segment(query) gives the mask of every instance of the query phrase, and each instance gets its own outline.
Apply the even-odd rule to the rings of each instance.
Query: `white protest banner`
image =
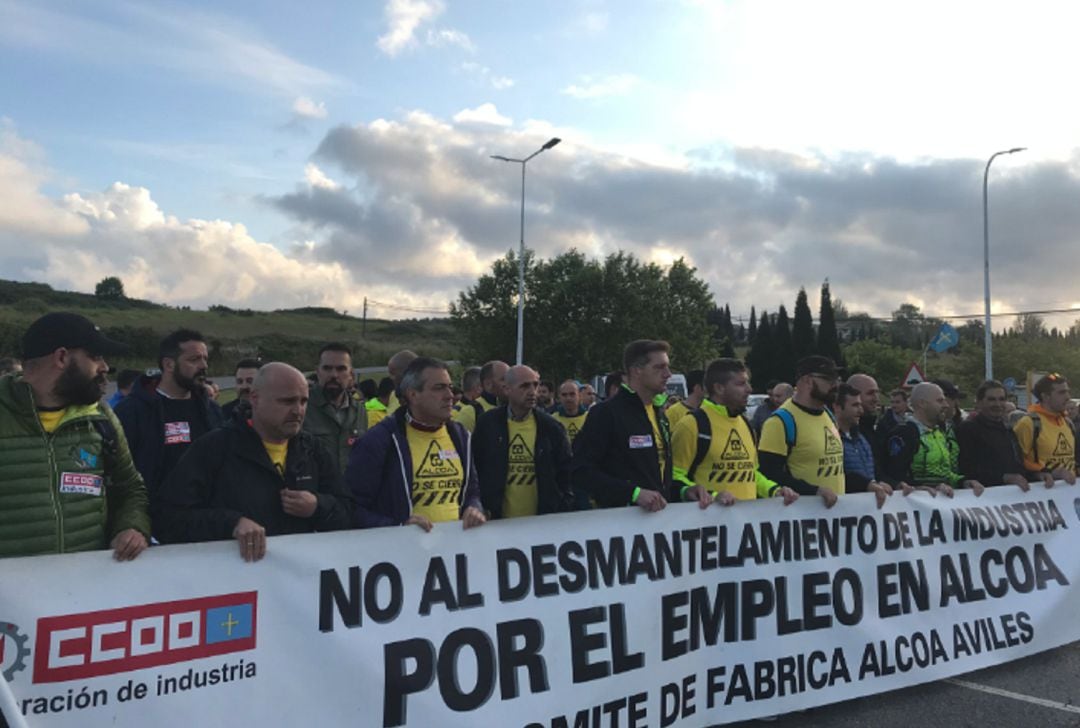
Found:
[[[556,728],[703,726],[795,710],[935,680],[1032,654],[1080,639],[1074,584],[1080,576],[1080,489],[1061,484],[1051,489],[991,488],[980,499],[962,491],[954,498],[894,494],[879,511],[869,495],[848,495],[827,511],[818,498],[804,498],[788,508],[776,499],[701,510],[694,504],[674,505],[655,515],[633,508],[506,521],[463,532],[458,524],[439,524],[431,534],[407,527],[271,539],[263,562],[243,563],[233,542],[153,548],[131,563],[113,563],[108,553],[0,560],[0,665],[22,716],[30,726],[256,725],[497,726]]]

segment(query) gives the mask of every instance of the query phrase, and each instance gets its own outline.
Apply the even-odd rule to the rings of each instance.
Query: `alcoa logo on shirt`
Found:
[[[253,649],[256,645],[257,592],[252,591],[48,617],[38,619],[33,652],[33,683],[51,683],[109,675]]]

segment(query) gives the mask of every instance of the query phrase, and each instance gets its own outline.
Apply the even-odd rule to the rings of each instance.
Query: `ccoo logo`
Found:
[[[252,649],[256,646],[257,592],[252,591],[42,618],[38,620],[35,641],[33,683],[48,683],[108,675]]]

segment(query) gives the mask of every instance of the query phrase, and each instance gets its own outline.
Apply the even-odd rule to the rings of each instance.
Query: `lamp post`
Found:
[[[527,162],[543,152],[552,148],[561,142],[561,138],[552,138],[539,149],[523,159],[516,159],[498,155],[491,155],[491,158],[502,161],[520,164],[522,177],[521,192],[520,235],[518,277],[518,304],[516,354],[516,364],[521,365],[523,361],[523,331],[524,309],[524,227],[525,205],[525,175]]]
[[[984,294],[985,316],[984,326],[985,370],[985,380],[993,380],[991,311],[990,284],[988,205],[988,177],[991,165],[996,157],[1021,152],[1027,148],[1013,148],[1008,150],[999,151],[990,156],[985,167],[983,185],[984,251]]]

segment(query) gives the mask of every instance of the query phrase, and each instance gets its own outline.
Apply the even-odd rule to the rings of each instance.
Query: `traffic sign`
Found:
[[[916,361],[912,361],[906,373],[900,383],[900,387],[905,389],[913,387],[918,384],[926,381],[925,375]]]

